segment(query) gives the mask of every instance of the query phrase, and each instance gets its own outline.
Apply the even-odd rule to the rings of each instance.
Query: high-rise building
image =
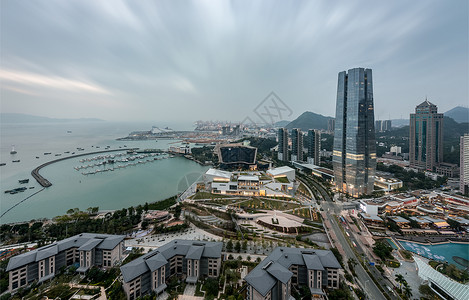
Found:
[[[327,124],[328,128],[328,132],[333,132],[335,127],[335,119],[328,119],[328,126]]]
[[[460,193],[467,195],[469,194],[469,134],[463,134],[465,135],[460,137]]]
[[[292,146],[291,161],[303,161],[303,134],[301,130],[296,128],[292,130],[291,138],[292,140]]]
[[[443,154],[443,114],[437,112],[437,106],[426,100],[417,106],[414,113],[410,115],[409,155],[410,167],[416,168],[420,170],[434,171],[438,164],[442,162]]]
[[[336,186],[338,190],[356,197],[363,194],[372,194],[374,186],[374,178],[376,167],[376,152],[374,120],[372,69],[354,68],[347,71],[343,71],[338,74],[338,84],[336,110],[333,155],[334,178]]]
[[[279,128],[278,133],[278,160],[283,161],[288,161],[288,133],[287,129],[283,128]]]
[[[222,135],[229,135],[230,133],[230,125],[224,125],[226,126],[222,126]]]
[[[319,130],[315,130],[311,129],[308,132],[308,163],[314,164],[319,166],[320,162],[321,137],[321,134]]]
[[[383,132],[390,131],[391,129],[392,121],[390,120],[376,120],[375,123],[375,128],[376,132]]]

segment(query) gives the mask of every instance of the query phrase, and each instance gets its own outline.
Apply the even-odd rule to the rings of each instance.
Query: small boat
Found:
[[[67,130],[67,133],[71,133],[73,132],[69,130],[68,132]]]
[[[52,153],[50,152],[45,152],[44,155],[50,155]]]
[[[11,162],[16,163],[20,162],[20,160],[14,160]]]
[[[7,164],[5,163],[0,163],[0,166],[5,166]]]
[[[66,151],[63,153],[70,153],[70,151]]]
[[[39,159],[39,156],[36,156],[36,159]]]
[[[17,154],[17,152],[14,147],[14,145],[12,145],[12,150],[11,148],[10,154]]]
[[[20,185],[21,184],[25,184],[29,182],[29,179],[21,179],[23,180],[19,180]]]
[[[61,156],[61,154],[55,154],[55,156]]]

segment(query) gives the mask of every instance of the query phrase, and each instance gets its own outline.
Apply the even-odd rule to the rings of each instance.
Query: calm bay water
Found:
[[[443,262],[447,261],[452,264],[460,268],[464,267],[453,260],[453,256],[458,256],[463,258],[469,261],[469,244],[464,244],[450,243],[434,245],[422,245],[417,243],[402,241],[399,243],[406,249],[433,260],[438,260]]]
[[[109,172],[85,176],[81,174],[83,170],[77,171],[73,168],[83,164],[78,161],[85,157],[80,157],[57,162],[42,169],[40,173],[50,181],[53,185],[23,202],[6,213],[1,219],[1,223],[17,222],[38,218],[49,218],[66,213],[68,209],[76,207],[82,209],[97,206],[102,210],[123,208],[160,200],[176,194],[182,188],[177,185],[187,174],[202,173],[208,168],[180,157],[170,158],[151,162]],[[1,124],[0,162],[8,164],[0,167],[0,215],[13,206],[42,188],[30,174],[32,169],[45,162],[59,158],[54,155],[61,153],[61,157],[71,156],[71,152],[81,153],[75,148],[82,147],[87,152],[103,150],[108,145],[113,149],[136,147],[143,149],[151,148],[166,149],[178,141],[172,140],[144,141],[115,141],[116,138],[127,136],[129,132],[137,130],[149,130],[152,124],[134,123],[93,122],[89,123],[75,123]],[[3,192],[16,187],[35,187],[22,193],[11,195]],[[20,185],[17,180],[30,178],[29,184]],[[13,144],[18,153],[14,155],[9,154]],[[50,151],[52,155],[43,155]],[[11,162],[20,159],[19,163]],[[190,179],[195,178],[191,174]]]

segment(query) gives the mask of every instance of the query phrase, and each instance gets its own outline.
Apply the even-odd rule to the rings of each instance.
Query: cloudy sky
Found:
[[[376,119],[407,117],[426,96],[444,112],[458,105],[468,105],[468,0],[370,1],[200,1],[134,1],[56,0],[28,1],[2,0],[1,4],[1,69],[1,112],[12,112],[64,118],[94,117],[109,120],[173,122],[222,119],[235,121],[253,115],[252,111],[271,91],[275,92],[293,112],[291,119],[307,110],[334,117],[338,72],[355,67],[373,68],[375,111]]]

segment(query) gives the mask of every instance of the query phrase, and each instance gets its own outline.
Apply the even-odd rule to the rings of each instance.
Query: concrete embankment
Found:
[[[40,170],[45,167],[54,163],[65,160],[78,157],[111,152],[134,150],[138,149],[139,148],[135,148],[133,149],[115,149],[98,151],[92,152],[82,153],[65,157],[53,160],[45,163],[35,168],[31,173],[31,174],[37,181],[41,186],[45,187],[49,187],[53,184],[41,175],[39,173]]]

